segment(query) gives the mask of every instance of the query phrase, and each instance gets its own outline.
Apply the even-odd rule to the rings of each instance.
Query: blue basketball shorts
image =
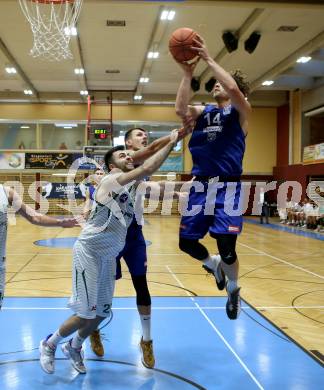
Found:
[[[188,206],[183,208],[180,226],[180,237],[191,239],[202,239],[208,232],[216,234],[237,234],[241,233],[243,220],[242,213],[242,206],[244,202],[241,182],[219,182],[214,183],[210,182],[197,182],[199,187],[195,188],[191,187],[188,199]]]
[[[125,246],[116,259],[117,264],[116,273],[116,279],[120,279],[122,277],[121,264],[120,259],[123,258],[126,263],[130,273],[132,276],[136,276],[145,275],[147,271],[147,262],[146,245],[142,230],[142,226],[137,224],[135,217],[127,231]]]

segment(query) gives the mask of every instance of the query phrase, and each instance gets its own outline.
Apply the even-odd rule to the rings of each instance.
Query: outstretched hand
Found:
[[[196,122],[192,116],[193,115],[187,114],[186,116],[182,118],[183,127],[185,130],[186,135],[192,132],[195,126]]]
[[[210,57],[206,44],[204,40],[201,36],[197,34],[195,39],[193,40],[195,44],[195,46],[191,46],[190,49],[198,53],[196,54],[205,61],[207,61]]]
[[[81,225],[80,224],[79,218],[65,218],[60,221],[63,228],[71,228],[77,226]]]
[[[193,128],[192,126],[187,126],[189,125],[182,127],[178,130],[178,141],[182,140],[184,138],[189,134],[192,132]]]
[[[178,141],[179,135],[179,130],[177,129],[173,129],[170,134],[170,142],[174,143],[175,145]]]

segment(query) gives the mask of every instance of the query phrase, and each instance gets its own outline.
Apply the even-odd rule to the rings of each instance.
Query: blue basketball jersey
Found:
[[[245,147],[245,136],[239,121],[239,113],[234,107],[230,105],[223,108],[219,108],[213,105],[207,105],[202,113],[198,118],[189,143],[189,148],[192,155],[193,165],[192,174],[195,176],[211,176],[234,177],[239,177],[242,172],[242,164]]]

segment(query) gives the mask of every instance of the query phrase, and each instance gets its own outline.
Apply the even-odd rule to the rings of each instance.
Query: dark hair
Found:
[[[241,70],[237,69],[238,70],[231,71],[230,73],[233,78],[237,84],[238,86],[238,87],[245,97],[246,96],[248,95],[250,91],[250,87],[249,83],[246,78],[246,76]]]
[[[148,132],[144,129],[139,127],[136,127],[132,128],[126,131],[124,138],[125,143],[129,138],[132,132],[132,131],[137,130],[138,130],[142,131],[146,133]]]
[[[125,150],[125,147],[123,145],[119,145],[112,148],[105,154],[104,159],[105,165],[108,171],[110,171],[109,166],[109,164],[113,163],[113,154],[117,151]]]

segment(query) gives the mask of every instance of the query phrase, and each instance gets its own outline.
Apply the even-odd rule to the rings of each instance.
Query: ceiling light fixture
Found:
[[[174,10],[170,10],[167,18],[169,21],[173,20],[175,16],[175,11]]]
[[[69,128],[76,127],[79,125],[75,123],[55,123],[55,125],[54,123],[55,127],[63,127],[63,128],[67,127]]]
[[[86,90],[81,90],[80,93],[82,95],[88,95],[88,91]]]
[[[149,82],[149,78],[147,77],[141,77],[139,81],[141,83],[148,83]]]
[[[147,57],[150,59],[155,59],[159,57],[159,52],[151,51],[149,51]]]
[[[173,10],[166,10],[162,11],[161,15],[160,20],[169,20],[169,21],[174,19],[175,13],[175,11]]]
[[[77,36],[77,28],[75,27],[65,27],[64,30],[65,35],[68,36]]]
[[[75,74],[84,74],[84,69],[82,68],[75,68],[74,71]]]
[[[275,82],[272,80],[267,80],[263,82],[262,85],[265,86],[269,86],[273,84]]]
[[[299,63],[305,63],[309,62],[312,58],[313,57],[307,56],[303,56],[299,58],[298,58],[296,62]]]
[[[6,67],[5,69],[7,73],[12,74],[16,74],[17,72],[16,68],[12,67]]]
[[[142,95],[135,95],[134,98],[134,100],[142,100]]]
[[[29,89],[25,89],[24,92],[25,95],[32,95],[33,93],[33,91]]]

